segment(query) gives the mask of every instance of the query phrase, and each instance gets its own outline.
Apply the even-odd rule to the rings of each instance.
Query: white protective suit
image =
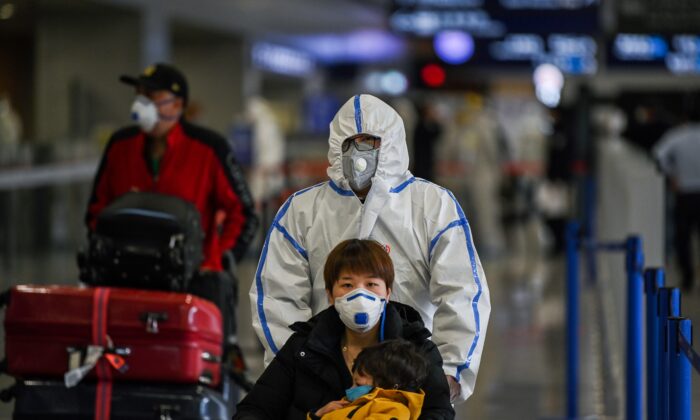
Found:
[[[395,278],[390,299],[412,306],[419,311],[443,357],[445,374],[458,378],[461,385],[461,402],[472,394],[480,362],[490,310],[489,293],[484,273],[472,239],[468,222],[460,206],[450,191],[412,175],[408,170],[409,161],[403,122],[393,109],[377,98],[364,94],[353,97],[341,107],[330,126],[328,181],[299,191],[292,195],[278,212],[266,238],[250,294],[254,327],[266,350],[266,364],[292,334],[288,326],[297,321],[305,321],[328,306],[323,270],[327,255],[341,241],[353,238],[372,238],[387,247],[395,267]],[[354,194],[342,173],[341,144],[347,138],[358,133],[367,133],[381,138],[377,170],[364,205]]]

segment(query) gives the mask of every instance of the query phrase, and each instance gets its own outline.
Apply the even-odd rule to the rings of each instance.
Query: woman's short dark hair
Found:
[[[386,288],[391,288],[394,280],[394,269],[392,261],[385,248],[377,242],[373,240],[359,239],[350,239],[339,243],[328,255],[324,268],[324,277],[326,290],[331,291],[334,285],[339,279],[340,275],[343,271],[354,274],[370,274],[385,281]]]
[[[428,373],[428,362],[412,343],[402,339],[396,339],[386,341],[364,348],[358,355],[353,364],[353,372],[371,376],[373,380],[373,385],[386,389],[397,389],[414,392],[418,392],[426,378]]]

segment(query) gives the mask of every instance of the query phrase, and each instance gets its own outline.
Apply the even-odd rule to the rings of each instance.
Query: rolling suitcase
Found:
[[[87,288],[63,286],[15,286],[10,292],[5,319],[7,369],[10,374],[22,378],[60,378],[69,371],[85,368],[88,377],[99,377],[113,381],[131,381],[197,383],[214,386],[219,383],[221,374],[222,336],[222,321],[219,309],[212,303],[188,294],[115,288]],[[101,356],[93,361],[93,369],[86,365],[85,351],[95,354],[99,350]]]
[[[185,292],[192,277],[199,268],[203,258],[203,235],[199,212],[195,205],[175,196],[144,192],[132,192],[123,195],[101,211],[97,218],[95,230],[90,236],[88,253],[79,255],[80,277],[82,282],[95,286],[124,287],[177,291]]]
[[[230,419],[233,414],[233,404],[224,397],[224,393],[199,385],[146,384],[137,383],[115,383],[112,388],[109,410],[101,418],[115,420],[201,420],[219,420]],[[15,404],[13,420],[34,420],[38,419],[55,420],[94,420],[96,410],[99,404],[96,400],[96,383],[84,382],[72,388],[66,388],[62,381],[27,380],[17,382],[13,390]]]

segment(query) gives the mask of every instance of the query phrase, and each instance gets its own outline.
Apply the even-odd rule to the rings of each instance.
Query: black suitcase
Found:
[[[234,403],[222,395],[228,395],[230,384],[228,380],[223,383],[221,391],[198,385],[161,385],[134,383],[112,383],[111,411],[107,418],[114,420],[219,420],[230,419],[233,415]],[[66,388],[62,382],[56,381],[27,380],[17,382],[13,390],[15,404],[13,420],[34,420],[38,419],[57,420],[94,420],[96,384],[87,382],[79,384],[72,388]]]
[[[132,192],[118,198],[98,215],[95,231],[91,233],[87,255],[79,256],[82,282],[96,286],[126,287],[176,291],[186,291],[190,280],[202,262],[203,234],[198,210],[193,204],[177,197],[154,193]]]

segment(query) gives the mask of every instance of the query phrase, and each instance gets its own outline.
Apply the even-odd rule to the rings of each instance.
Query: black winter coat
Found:
[[[299,322],[292,325],[293,334],[258,380],[250,393],[239,403],[234,420],[305,420],[308,412],[313,413],[329,402],[341,399],[345,394],[345,390],[353,385],[352,377],[345,364],[341,351],[340,340],[345,328],[335,308],[331,306],[305,322]],[[422,387],[426,394],[420,420],[454,419],[454,411],[450,403],[449,387],[442,369],[442,359],[435,344],[428,339],[430,333],[425,327],[417,311],[408,306],[391,301],[387,306],[384,335],[385,339],[402,338],[415,344],[426,357],[430,366],[428,376]]]

